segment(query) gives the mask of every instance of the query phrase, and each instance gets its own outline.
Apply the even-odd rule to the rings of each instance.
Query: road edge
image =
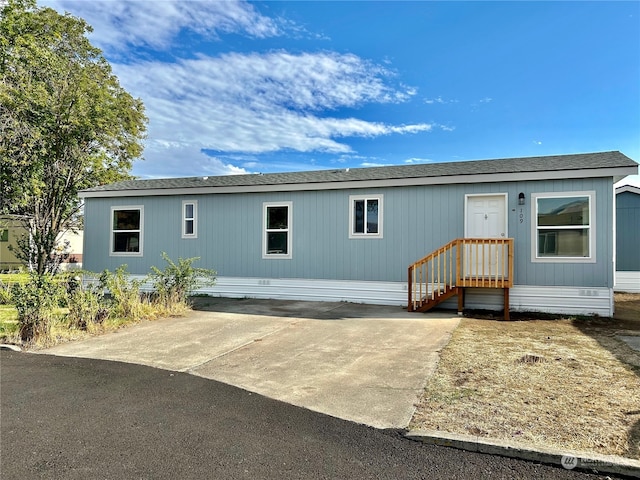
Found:
[[[403,435],[409,439],[427,444],[450,447],[468,451],[484,453],[560,466],[570,470],[573,469],[591,472],[606,473],[640,478],[640,461],[618,456],[604,455],[542,447],[535,447],[514,442],[460,434],[429,430],[409,430]]]

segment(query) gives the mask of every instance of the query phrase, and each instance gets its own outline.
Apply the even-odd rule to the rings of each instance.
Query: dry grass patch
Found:
[[[67,317],[68,309],[64,308],[57,309],[55,318],[50,322],[48,334],[28,342],[23,342],[20,338],[16,309],[10,306],[0,306],[0,343],[7,343],[21,346],[26,349],[37,350],[68,342],[82,339],[92,336],[110,333],[131,325],[146,321],[153,321],[160,318],[185,316],[191,309],[187,303],[181,302],[167,307],[163,306],[149,307],[144,309],[144,316],[138,319],[133,319],[121,317],[108,317],[98,323],[89,322],[84,329],[71,325]]]
[[[640,294],[636,293],[615,293],[615,313],[614,318],[622,322],[629,324],[636,329],[640,329]]]
[[[84,329],[71,327],[68,321],[62,317],[58,321],[52,322],[49,335],[22,346],[35,350],[52,347],[59,344],[82,339],[92,336],[114,332],[120,329],[136,324],[156,320],[160,318],[173,317],[183,317],[189,312],[190,308],[188,304],[184,303],[178,303],[170,305],[170,307],[158,306],[151,307],[149,304],[145,304],[144,313],[143,317],[136,319],[132,319],[121,317],[107,318],[99,323],[89,322]],[[20,344],[19,340],[16,335],[13,343]]]
[[[414,429],[427,429],[475,435],[539,445],[640,458],[640,355],[615,337],[615,332],[596,321],[596,326],[580,320],[535,320],[508,322],[464,318],[453,334],[451,341],[442,353],[437,371],[429,381],[410,426]]]

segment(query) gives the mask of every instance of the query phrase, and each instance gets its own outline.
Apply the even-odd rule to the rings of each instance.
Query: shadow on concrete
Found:
[[[392,319],[396,318],[418,320],[422,320],[430,318],[451,318],[456,316],[456,311],[442,310],[430,312],[426,314],[410,312],[403,306],[395,306],[363,304],[348,302],[330,302],[266,299],[214,297],[208,296],[199,296],[190,298],[193,309],[199,311],[216,312],[296,318],[327,320],[336,320],[358,318]]]

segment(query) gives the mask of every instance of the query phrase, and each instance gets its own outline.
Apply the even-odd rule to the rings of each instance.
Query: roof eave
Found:
[[[273,184],[257,185],[231,186],[211,186],[172,188],[105,190],[94,191],[88,190],[78,192],[81,198],[135,197],[146,196],[190,195],[209,194],[254,193],[290,191],[309,191],[374,188],[478,183],[494,183],[557,179],[606,177],[621,178],[638,173],[638,166],[564,170],[550,170],[527,172],[513,172],[457,175],[429,177],[396,178],[388,179],[339,181],[312,183]]]

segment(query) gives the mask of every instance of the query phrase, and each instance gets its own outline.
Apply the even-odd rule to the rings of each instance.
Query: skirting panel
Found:
[[[406,306],[407,302],[407,284],[402,282],[346,281],[331,280],[218,277],[216,285],[199,290],[199,293],[222,297],[320,301],[345,301],[357,303]],[[540,286],[520,286],[510,288],[510,311],[555,313],[559,314],[613,316],[613,289],[603,288]],[[466,309],[491,310],[499,311],[503,309],[503,291],[499,289],[479,289],[467,288],[465,298]],[[453,297],[442,304],[442,308],[456,310],[457,306],[457,298]]]
[[[617,292],[621,292],[640,293],[640,271],[615,271],[615,283],[614,290]]]
[[[347,281],[329,280],[295,279],[240,278],[236,277],[219,277],[214,287],[203,289],[199,292],[217,296],[235,298],[259,298],[322,301],[345,301],[357,303],[388,305],[407,305],[407,284],[402,282]]]
[[[578,315],[591,315],[596,314],[603,317],[613,317],[613,289],[600,287],[596,288],[590,287],[520,286],[514,286],[510,292],[510,305],[512,311],[525,311],[569,314]]]
[[[596,315],[610,318],[613,314],[613,293],[611,289],[605,288],[526,286],[525,286],[516,285],[510,289],[510,312],[541,312],[559,314],[582,315]],[[502,310],[504,305],[503,291],[499,289],[480,289],[468,288],[465,295],[465,308],[481,310]],[[443,308],[457,309],[457,298],[454,297],[442,304]]]

